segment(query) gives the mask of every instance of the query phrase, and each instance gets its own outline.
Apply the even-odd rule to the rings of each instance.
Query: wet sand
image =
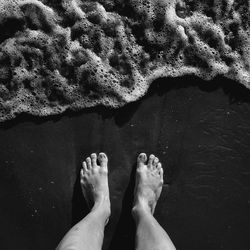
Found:
[[[250,160],[248,156],[250,149],[250,91],[226,79],[217,79],[207,84],[198,79],[180,78],[160,80],[155,82],[148,95],[139,101],[114,111],[101,108],[97,108],[75,113],[69,112],[61,116],[39,118],[23,115],[12,121],[3,123],[0,128],[1,153],[0,158],[0,190],[1,204],[0,208],[1,236],[1,245],[5,249],[34,249],[41,250],[54,248],[69,228],[73,224],[87,213],[86,205],[82,198],[78,177],[81,161],[92,152],[104,151],[109,157],[109,178],[112,206],[112,216],[106,230],[104,249],[133,249],[133,238],[134,226],[130,213],[133,189],[133,173],[137,154],[141,152],[157,154],[163,164],[165,181],[162,195],[156,209],[155,216],[167,231],[178,249],[226,249],[250,249],[248,233],[250,229],[250,183]],[[163,80],[169,83],[160,84]]]

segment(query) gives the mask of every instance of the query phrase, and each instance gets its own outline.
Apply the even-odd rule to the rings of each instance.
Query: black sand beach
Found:
[[[1,148],[0,161],[0,195],[1,249],[37,250],[54,249],[67,230],[87,213],[87,207],[81,195],[78,175],[82,160],[92,152],[106,152],[109,158],[109,179],[112,207],[112,216],[106,230],[104,249],[118,249],[118,241],[123,247],[118,250],[133,249],[133,240],[134,226],[130,213],[133,189],[133,173],[137,154],[141,152],[152,153],[158,156],[163,164],[165,181],[162,195],[156,209],[156,217],[162,226],[167,230],[178,249],[188,250],[235,249],[250,249],[249,235],[250,227],[250,161],[248,156],[250,151],[250,93],[245,87],[220,77],[207,83],[199,79],[190,78],[163,79],[155,82],[146,96],[141,100],[116,110],[110,110],[99,107],[78,112],[67,112],[62,115],[43,118],[22,115],[13,120],[1,124],[0,133]]]

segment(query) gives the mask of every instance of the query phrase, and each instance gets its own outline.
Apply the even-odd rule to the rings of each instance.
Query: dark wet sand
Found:
[[[139,152],[154,153],[161,159],[165,173],[165,185],[155,214],[161,225],[167,230],[178,249],[188,250],[235,249],[250,249],[250,157],[250,92],[243,87],[224,79],[217,79],[207,84],[200,80],[192,79],[192,83],[185,87],[187,81],[191,82],[191,78],[163,80],[156,82],[148,95],[142,100],[115,111],[110,111],[100,108],[76,113],[68,112],[62,116],[46,118],[35,118],[24,115],[12,121],[2,124],[0,130],[1,151],[0,162],[0,198],[1,248],[5,249],[34,250],[53,249],[73,223],[79,220],[86,212],[86,205],[82,200],[78,178],[80,162],[92,152],[104,151],[109,157],[109,179],[113,213],[106,231],[104,249],[132,250],[134,225],[129,213],[132,200],[133,181],[130,177],[134,167],[136,157]]]

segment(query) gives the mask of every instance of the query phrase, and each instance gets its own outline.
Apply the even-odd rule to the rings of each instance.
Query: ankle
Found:
[[[134,218],[139,216],[144,213],[147,213],[152,214],[151,208],[150,207],[147,201],[146,201],[142,199],[138,199],[135,203],[132,209],[132,215]]]
[[[108,197],[102,197],[102,198],[97,200],[94,205],[92,209],[90,210],[93,211],[98,212],[102,214],[108,219],[110,217],[111,213],[111,207],[110,202]]]

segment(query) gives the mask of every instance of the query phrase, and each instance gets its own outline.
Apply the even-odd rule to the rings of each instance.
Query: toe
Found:
[[[85,176],[84,171],[85,170],[81,169],[80,174],[80,183],[83,184],[84,184],[84,180]]]
[[[87,169],[91,170],[90,169],[92,168],[91,163],[91,158],[89,157],[86,158]]]
[[[163,169],[161,167],[160,172],[161,183],[163,186],[164,182],[163,173]]]
[[[140,166],[145,164],[147,160],[147,155],[145,153],[141,153],[141,155],[140,153],[137,159],[137,161],[139,165]]]
[[[162,166],[160,162],[158,162],[156,167],[159,172],[160,170],[162,167]]]
[[[91,156],[91,163],[93,167],[96,167],[97,165],[97,155],[94,153],[92,153]]]
[[[156,167],[159,161],[159,160],[156,156],[153,161],[153,166]]]
[[[108,159],[105,153],[99,153],[98,157],[98,161],[99,161],[101,167],[107,167],[107,165]]]
[[[86,171],[87,173],[88,168],[87,170],[87,165],[85,161],[82,163],[82,168],[81,172],[85,173]]]
[[[158,163],[157,165],[157,169],[162,181],[163,181],[163,169],[161,163]]]
[[[84,170],[82,168],[80,171],[80,177],[82,178],[84,174]]]
[[[155,157],[152,153],[149,157],[148,166],[148,168],[152,168],[153,166],[153,162],[155,158]]]

